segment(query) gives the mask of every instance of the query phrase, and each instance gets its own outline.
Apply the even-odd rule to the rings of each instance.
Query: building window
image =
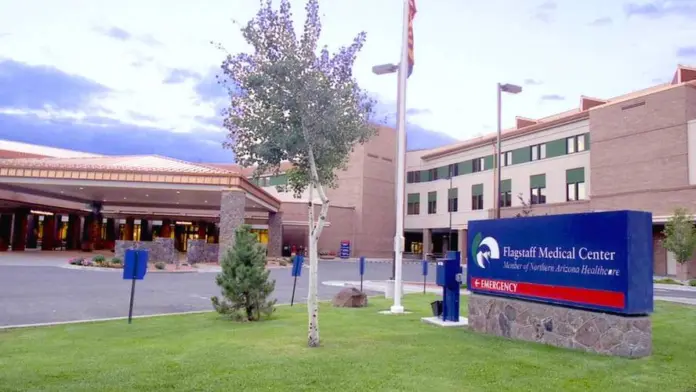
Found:
[[[439,179],[438,175],[438,171],[436,167],[435,169],[431,169],[429,170],[430,174],[430,180],[433,181],[437,180]]]
[[[412,171],[407,173],[407,183],[417,183],[421,182],[421,172],[419,171]]]
[[[536,160],[545,159],[546,157],[546,144],[537,144],[539,145],[534,145],[530,147],[531,149],[531,159],[532,161]]]
[[[454,177],[459,175],[459,166],[456,164],[450,164],[448,168],[448,172],[450,176]]]
[[[438,192],[434,191],[428,193],[428,214],[436,214],[437,212],[437,193]]]
[[[407,205],[407,214],[410,215],[419,215],[420,213],[420,196],[419,192],[414,194],[408,194],[407,199],[408,200]]]
[[[512,164],[512,153],[513,152],[509,151],[508,152],[504,152],[500,154],[500,158],[501,166],[502,167],[508,166]]]
[[[485,166],[484,159],[485,158],[478,158],[473,160],[472,161],[472,171],[474,172],[478,172],[483,171]]]
[[[484,208],[483,205],[483,184],[476,184],[472,186],[472,210],[481,210]]]
[[[581,135],[578,135],[567,138],[566,142],[567,148],[567,153],[570,154],[577,152],[581,152],[586,150],[585,141],[585,134]]]
[[[531,188],[530,191],[530,203],[533,204],[546,204],[546,188],[544,187],[539,187],[535,188]]]
[[[566,171],[566,200],[569,201],[584,200],[586,197],[586,191],[584,173],[584,168],[580,168],[570,169]]]
[[[500,197],[500,206],[503,207],[510,207],[512,198],[510,190],[506,192],[501,192]]]
[[[448,190],[448,212],[457,212],[458,210],[458,190],[457,188],[453,188]]]
[[[546,178],[545,174],[539,174],[530,176],[530,204],[546,204]]]

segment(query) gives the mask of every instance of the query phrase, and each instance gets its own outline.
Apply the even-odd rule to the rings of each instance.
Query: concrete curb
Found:
[[[43,323],[25,324],[4,326],[0,326],[0,332],[8,330],[19,329],[36,328],[65,325],[105,322],[112,321],[127,320],[128,316],[121,316],[117,317],[95,319],[77,320]],[[136,315],[131,318],[133,319],[143,319],[159,317],[174,316],[180,316],[215,312],[214,308],[209,310],[203,310],[180,312],[166,313],[162,313],[146,315]],[[277,307],[283,307],[290,306],[289,302],[274,305]],[[331,302],[331,300],[320,300],[317,302],[322,303]]]
[[[664,290],[681,291],[696,292],[696,287],[689,286],[685,286],[670,284],[663,284],[655,283],[653,288],[656,288]]]
[[[117,272],[121,272],[124,270],[121,268],[114,268],[96,267],[92,267],[72,265],[68,264],[69,265],[60,265],[57,267],[67,269],[88,271]],[[194,273],[205,272],[203,271],[194,270],[178,271],[174,271],[152,270],[148,270],[148,273],[161,274],[181,274]]]

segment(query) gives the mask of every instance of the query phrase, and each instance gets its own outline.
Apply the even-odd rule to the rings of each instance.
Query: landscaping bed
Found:
[[[109,268],[116,269],[123,269],[123,261],[117,257],[108,258],[102,255],[96,255],[91,258],[77,257],[69,260],[69,264],[80,267]],[[148,272],[193,272],[197,270],[188,264],[184,263],[176,264],[164,263],[166,262],[152,262],[148,263]]]
[[[696,374],[693,360],[696,349],[696,308],[659,302],[653,317],[654,351],[652,357],[636,360],[596,355],[537,344],[513,341],[475,333],[465,329],[440,328],[422,323],[420,317],[430,315],[430,303],[436,296],[414,294],[405,296],[404,305],[413,313],[401,316],[377,314],[378,310],[389,308],[391,301],[371,297],[367,308],[335,308],[322,303],[320,315],[322,347],[315,349],[306,348],[307,313],[303,306],[279,307],[270,321],[234,323],[214,313],[133,320],[131,326],[122,321],[17,330],[0,333],[0,390],[7,391],[180,391],[201,390],[253,391],[260,390],[315,391],[417,391],[432,390],[455,391],[688,391],[696,388]],[[462,308],[466,309],[466,298],[462,298]]]

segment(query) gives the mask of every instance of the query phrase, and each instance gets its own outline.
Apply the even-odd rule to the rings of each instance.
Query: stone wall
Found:
[[[246,196],[244,192],[238,191],[223,191],[221,198],[219,236],[219,241],[220,257],[226,250],[234,247],[235,239],[235,232],[238,227],[244,223],[244,219]]]
[[[153,242],[147,241],[127,241],[117,240],[115,243],[115,257],[121,258],[123,261],[126,249],[144,249],[149,250],[149,262],[156,262],[161,261],[172,264],[178,262],[178,252],[174,246],[174,239],[168,238],[156,238]]]
[[[547,344],[555,346],[582,350],[596,353],[629,357],[642,357],[650,355],[652,350],[652,324],[649,316],[637,317],[625,317],[597,312],[568,308],[532,302],[482,295],[473,294],[469,297],[468,314],[469,324],[474,331],[510,338]]]
[[[187,249],[187,260],[189,264],[204,263],[202,262],[210,263],[214,263],[218,261],[218,244],[208,243],[204,240],[197,239],[199,240],[188,240]]]

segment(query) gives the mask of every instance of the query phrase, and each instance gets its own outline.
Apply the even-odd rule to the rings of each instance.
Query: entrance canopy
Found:
[[[280,201],[252,183],[238,173],[220,168],[153,155],[140,156],[125,156],[58,158],[34,158],[0,159],[0,208],[10,208],[14,206],[27,206],[51,210],[91,212],[95,205],[102,205],[102,214],[109,215],[188,217],[212,218],[219,216],[222,191],[242,191],[246,195],[245,211],[252,214],[276,213],[280,208]]]

